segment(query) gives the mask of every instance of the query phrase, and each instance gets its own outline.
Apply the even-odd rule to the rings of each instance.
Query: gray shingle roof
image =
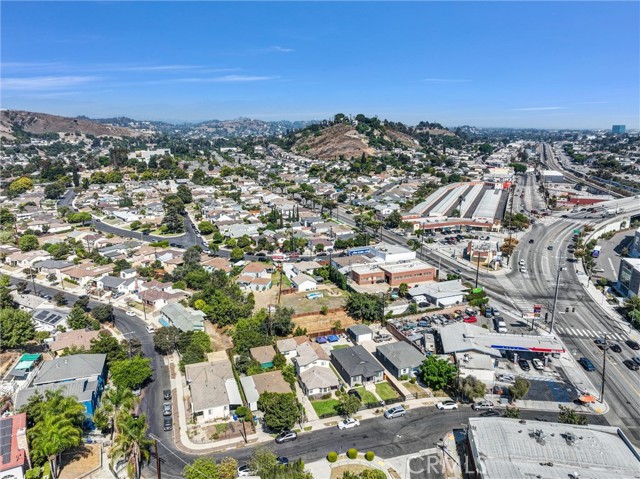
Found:
[[[420,365],[425,357],[411,345],[403,341],[392,343],[380,346],[376,349],[378,354],[383,356],[398,369],[412,368]]]
[[[106,360],[106,354],[80,354],[74,355],[66,356],[45,362],[33,382],[33,386],[49,383],[60,382],[100,375],[104,369]]]
[[[360,376],[370,377],[384,370],[383,368],[363,346],[359,345],[351,347],[332,350],[331,355],[342,367],[350,377]]]

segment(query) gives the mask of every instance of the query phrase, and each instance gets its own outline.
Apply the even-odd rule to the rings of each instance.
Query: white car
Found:
[[[520,267],[520,272],[523,273],[527,273],[527,271],[525,267]]]
[[[520,259],[519,264],[521,266],[525,266],[525,264],[526,264],[524,259]]]
[[[126,315],[131,317],[136,316],[136,313],[132,310],[128,310],[127,312],[126,310]]]
[[[145,326],[147,333],[151,334],[155,332],[155,328],[152,326],[146,325],[148,326]]]
[[[352,428],[360,425],[360,424],[359,420],[352,418],[348,418],[338,424],[338,429],[342,430]]]
[[[449,410],[458,409],[458,405],[457,402],[449,400],[450,401],[443,401],[436,404],[437,409],[442,410]]]
[[[532,361],[533,367],[537,370],[542,370],[544,369],[544,365],[542,361],[540,359],[536,358],[535,357]]]

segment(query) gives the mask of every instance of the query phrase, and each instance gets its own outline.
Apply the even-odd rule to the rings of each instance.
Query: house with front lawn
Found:
[[[377,347],[375,353],[376,357],[387,370],[397,378],[406,377],[410,378],[415,377],[419,371],[419,367],[426,357],[409,343],[402,341],[382,345]]]
[[[340,385],[340,380],[329,367],[313,366],[300,373],[299,378],[300,385],[305,395],[309,397],[315,397],[330,393],[333,391],[338,389]]]
[[[297,375],[312,367],[317,366],[329,368],[330,358],[320,344],[307,341],[296,346],[296,357],[293,358],[293,362]]]
[[[363,346],[359,345],[347,348],[335,349],[331,351],[331,362],[344,381],[347,383],[349,387],[353,387],[358,384],[362,385],[372,383],[383,381],[384,377],[384,369]]]
[[[235,409],[243,404],[241,395],[233,374],[232,367],[228,359],[224,357],[217,361],[211,362],[204,362],[186,365],[185,370],[185,375],[190,392],[191,410],[195,420],[203,422],[228,418]]]

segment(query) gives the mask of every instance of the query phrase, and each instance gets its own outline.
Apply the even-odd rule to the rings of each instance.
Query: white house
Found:
[[[291,279],[293,286],[297,288],[298,292],[312,291],[317,289],[317,283],[314,279],[309,276],[305,274],[299,274]]]
[[[242,398],[229,361],[226,357],[214,362],[205,362],[186,365],[185,370],[185,375],[191,394],[191,409],[195,420],[199,422],[206,422],[218,419],[228,418],[233,410],[242,405]]]
[[[321,346],[316,343],[312,343],[307,341],[307,342],[300,344],[296,347],[296,357],[293,358],[293,362],[296,369],[297,374],[299,374],[314,366],[329,367],[330,358]]]

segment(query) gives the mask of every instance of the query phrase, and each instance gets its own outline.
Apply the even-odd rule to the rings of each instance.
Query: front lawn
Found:
[[[381,399],[385,401],[398,398],[399,396],[395,389],[386,382],[380,382],[375,385],[376,392]]]
[[[319,417],[330,415],[338,415],[337,408],[341,402],[335,399],[328,399],[326,400],[316,400],[312,401],[312,405]]]
[[[378,403],[379,401],[375,396],[374,394],[369,391],[368,391],[363,387],[359,387],[354,389],[361,395],[362,399],[362,403],[365,404]]]

